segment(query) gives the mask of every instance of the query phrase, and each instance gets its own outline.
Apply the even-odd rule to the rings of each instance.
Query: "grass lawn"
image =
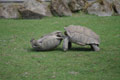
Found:
[[[56,17],[46,18],[39,20],[24,20],[20,19],[16,20],[12,19],[0,19],[0,80],[120,80],[120,16],[104,17],[102,17],[86,15],[78,16],[80,15],[75,15],[72,17]],[[62,43],[59,47],[52,51],[46,51],[36,52],[32,50],[29,40],[33,37],[37,39],[41,36],[48,33],[53,31],[58,30],[64,31],[64,27],[72,24],[75,25],[79,25],[86,26],[91,29],[99,35],[100,35],[101,41],[100,48],[102,49],[98,52],[89,51],[90,46],[79,46],[74,44],[71,50],[64,52],[62,50]]]

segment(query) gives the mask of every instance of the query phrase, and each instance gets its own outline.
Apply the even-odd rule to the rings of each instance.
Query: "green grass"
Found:
[[[39,20],[25,20],[1,19],[0,22],[0,80],[120,80],[120,16],[104,17],[92,16],[86,15],[78,16],[80,15],[75,15],[72,17],[56,17],[46,18]],[[38,52],[32,51],[31,46],[29,40],[33,37],[37,39],[41,36],[48,33],[53,31],[58,30],[64,31],[64,27],[70,25],[72,24],[75,25],[80,25],[85,26],[91,29],[99,35],[100,35],[101,41],[100,48],[102,49],[98,52],[89,51],[90,46],[79,46],[74,44],[71,50],[64,52],[62,50],[62,44],[56,49],[52,51],[44,51]]]

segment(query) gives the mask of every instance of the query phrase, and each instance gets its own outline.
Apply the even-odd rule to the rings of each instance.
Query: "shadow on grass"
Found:
[[[90,48],[82,48],[76,47],[78,48],[72,48],[68,50],[70,51],[94,51]]]
[[[45,52],[58,51],[65,52],[61,49],[63,48],[58,48],[51,50],[42,51],[33,49],[34,48],[27,48],[27,51],[30,52]],[[90,48],[82,48],[76,47],[78,48],[72,48],[67,51],[87,51],[85,52],[94,51]]]
[[[36,50],[32,48],[28,48],[27,51],[30,52],[44,52],[57,51],[62,51],[62,49],[61,48],[57,48],[52,50],[46,50],[44,51]]]

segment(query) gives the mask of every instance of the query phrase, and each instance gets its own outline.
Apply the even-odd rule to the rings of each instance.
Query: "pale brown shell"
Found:
[[[99,46],[100,42],[100,39],[98,35],[90,29],[85,27],[79,26],[71,25],[69,26],[64,28],[68,37],[69,37],[70,41],[74,43],[82,45],[91,44],[98,44]]]

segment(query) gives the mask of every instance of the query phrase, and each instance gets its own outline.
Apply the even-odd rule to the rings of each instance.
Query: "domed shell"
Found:
[[[39,51],[46,50],[51,50],[55,48],[60,45],[61,42],[63,38],[62,35],[61,31],[57,31],[50,33],[43,36],[39,39],[37,40],[33,39],[30,41],[32,45],[32,47],[36,50],[41,50]]]
[[[98,44],[99,46],[100,42],[99,44],[100,40],[100,39],[98,35],[90,29],[85,27],[79,26],[71,25],[69,26],[64,28],[66,32],[66,34],[69,38],[71,42],[81,45],[92,44]]]
[[[40,46],[41,50],[50,50],[56,48],[59,44],[60,46],[61,40],[58,40],[56,36],[46,36],[41,39],[43,40],[39,40],[37,41],[42,43],[41,44]]]

